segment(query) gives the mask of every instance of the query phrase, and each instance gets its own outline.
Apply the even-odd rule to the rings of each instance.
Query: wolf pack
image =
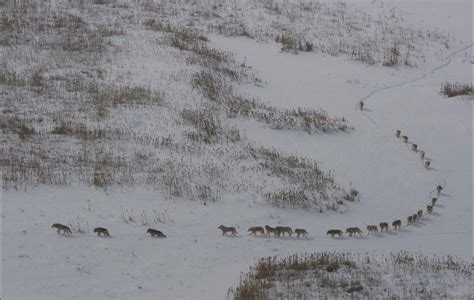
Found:
[[[53,223],[52,228],[56,229],[58,234],[67,235],[72,235],[72,231],[71,230],[68,226],[58,223]],[[110,235],[108,229],[101,227],[95,227],[93,231],[97,236],[102,237],[110,237]],[[162,232],[158,230],[151,228],[150,228],[146,231],[147,235],[148,233],[151,237],[166,238],[166,235]]]
[[[430,170],[431,165],[431,161],[427,159],[425,151],[419,149],[417,144],[410,142],[408,136],[402,134],[401,130],[396,130],[395,137],[402,140],[407,145],[411,144],[411,150],[416,153],[420,155],[421,160],[425,169]],[[367,227],[368,235],[381,233],[389,231],[389,224],[386,222],[380,222],[379,227],[376,225],[368,225]],[[441,184],[436,187],[437,197],[432,198],[430,203],[427,205],[426,209],[427,215],[432,214],[439,197],[444,188]],[[423,218],[424,214],[422,208],[413,214],[407,217],[407,226],[416,224]],[[358,235],[362,235],[362,231],[357,227],[350,227],[346,229],[346,233],[350,237]],[[336,237],[342,237],[344,233],[342,229],[332,229],[327,232],[332,238]],[[392,226],[394,230],[400,230],[402,226],[402,220],[396,220],[392,222]],[[363,110],[364,103],[361,101],[359,104],[359,108]]]
[[[264,227],[260,226],[249,227],[248,231],[250,236],[254,236],[275,237],[279,238],[284,237],[291,237],[295,233],[297,238],[305,238],[309,235],[308,231],[302,228],[297,228],[293,231],[292,227],[286,226],[280,226],[272,227],[266,224]],[[389,230],[389,223],[385,222],[381,222],[378,226],[374,224],[366,226],[368,236],[386,232]],[[445,188],[441,185],[436,186],[437,197],[433,197],[426,207],[426,211],[428,215],[432,214],[441,193]],[[407,226],[417,224],[424,216],[422,208],[407,217]],[[415,153],[419,153],[424,166],[429,171],[431,162],[425,158],[425,151],[419,150],[417,144],[411,143],[411,148]],[[53,223],[52,228],[56,229],[58,234],[67,235],[72,235],[72,231],[68,226],[58,223]],[[221,225],[217,227],[224,235],[237,236],[238,234],[235,227]],[[362,236],[363,232],[359,227],[348,227],[345,232],[349,237]],[[150,228],[145,232],[152,237],[162,238],[166,238],[166,234],[156,229]],[[344,230],[338,229],[331,229],[326,232],[332,238],[344,236]],[[101,227],[96,227],[93,232],[102,237],[110,237],[109,231],[105,228]],[[396,138],[401,138],[405,144],[409,144],[408,137],[405,135],[402,136],[400,130],[396,130],[395,134]],[[400,230],[403,222],[399,219],[392,222],[392,228],[395,230]],[[360,107],[363,109],[363,102]]]
[[[272,227],[268,225],[263,226],[265,227],[259,226],[250,227],[248,230],[250,236],[275,237],[279,238],[284,237],[291,237],[294,233],[297,238],[306,238],[309,234],[307,230],[302,228],[297,228],[294,230],[288,226],[280,226]],[[383,233],[389,231],[389,224],[386,222],[382,222],[378,225],[367,225],[367,231],[368,235]],[[419,209],[415,214],[407,216],[407,225],[414,225],[424,217],[423,210]],[[53,223],[52,228],[56,229],[58,234],[67,235],[72,235],[72,231],[68,226],[58,223]],[[235,227],[221,225],[217,227],[222,233],[224,235],[237,236],[238,233]],[[351,227],[346,228],[345,232],[349,237],[360,236],[363,234],[362,230],[358,227]],[[145,232],[152,237],[163,238],[167,237],[164,233],[156,229],[150,228]],[[100,237],[110,237],[108,229],[101,227],[97,227],[92,231]],[[337,237],[341,237],[344,235],[344,231],[340,229],[331,229],[326,233],[333,238]],[[427,205],[427,214],[432,214],[434,208],[439,198],[433,197],[430,204]],[[402,220],[396,220],[391,223],[394,230],[400,230],[402,226]],[[444,188],[440,184],[435,188],[439,197]]]
[[[289,226],[280,226],[272,227],[266,224],[265,227],[258,226],[249,228],[248,231],[250,236],[263,236],[268,237],[273,236],[278,238],[287,236],[291,237],[294,232],[298,238],[302,237],[305,238],[310,234],[304,229],[298,228],[293,231]],[[388,232],[389,228],[389,223],[385,222],[382,222],[377,225],[367,225],[367,234],[371,235]],[[416,224],[424,217],[423,210],[419,209],[415,214],[407,216],[407,226]],[[222,231],[222,235],[226,235],[237,236],[237,231],[235,227],[221,225],[217,228]],[[363,232],[359,227],[351,227],[346,228],[345,232],[349,237],[362,236]],[[333,238],[338,237],[343,237],[344,231],[340,229],[331,229],[327,231],[327,235],[329,235]],[[436,205],[438,198],[434,197],[431,201],[431,203],[427,205],[427,214],[432,214],[434,205]],[[391,223],[394,230],[400,230],[402,226],[402,220],[396,220]],[[444,189],[440,184],[436,188],[438,197]]]
[[[395,134],[396,138],[398,138],[402,139],[403,143],[408,144],[406,145],[411,145],[411,150],[419,155],[424,167],[428,170],[430,170],[431,165],[431,161],[430,160],[426,158],[426,154],[425,151],[418,149],[418,144],[410,142],[407,135],[401,135],[401,130],[396,130]]]
[[[273,236],[278,238],[287,236],[292,238],[292,234],[296,234],[297,238],[303,237],[307,237],[308,233],[305,229],[297,228],[293,231],[291,227],[287,226],[280,226],[272,227],[266,224],[265,227],[260,226],[250,227],[248,230],[250,236],[263,236],[268,237]],[[217,228],[222,231],[222,235],[227,235],[228,232],[230,235],[235,236],[238,234],[235,227],[229,227],[221,225]]]

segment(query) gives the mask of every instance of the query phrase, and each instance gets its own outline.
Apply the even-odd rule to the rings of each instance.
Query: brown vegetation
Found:
[[[473,88],[472,84],[467,83],[465,84],[455,82],[457,83],[444,82],[441,86],[441,93],[449,98],[464,95],[473,95]]]

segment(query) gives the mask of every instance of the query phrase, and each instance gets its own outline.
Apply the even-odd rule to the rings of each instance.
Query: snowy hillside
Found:
[[[473,45],[471,1],[287,1],[281,0],[209,1],[52,0],[2,3],[0,30],[0,100],[2,104],[0,162],[2,177],[2,299],[244,299],[237,289],[258,290],[257,297],[349,297],[360,298],[379,295],[406,297],[473,297],[472,226],[472,107]],[[291,279],[294,269],[275,262],[296,255],[319,255],[320,251],[348,257],[351,266],[338,273],[329,290],[316,269],[298,270],[301,281],[291,281],[291,288],[285,289],[275,274]],[[307,229],[308,237],[248,236],[247,228],[267,225]],[[261,281],[249,268],[272,256],[277,272]],[[333,238],[326,231],[359,226],[362,236]],[[368,236],[367,225],[390,224],[389,231]],[[71,237],[56,233],[51,224],[62,223],[72,230]],[[236,226],[237,237],[222,236],[219,225]],[[146,232],[149,227],[164,232],[166,239],[151,238]],[[107,227],[111,238],[97,237],[92,230],[97,227]],[[407,218],[422,209],[423,215],[415,224],[407,225]],[[403,222],[400,231],[391,227],[394,220]],[[434,197],[438,199],[431,213],[426,212]]]

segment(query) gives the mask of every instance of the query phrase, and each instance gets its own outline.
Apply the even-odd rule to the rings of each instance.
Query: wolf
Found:
[[[58,223],[54,223],[52,226],[52,228],[56,228],[57,229],[57,233],[60,234],[62,233],[64,235],[72,235],[72,233],[69,227],[65,225]]]
[[[146,233],[150,234],[152,238],[153,237],[166,238],[166,235],[161,232],[161,231],[150,228],[149,228]]]
[[[373,233],[376,233],[377,235],[378,231],[378,227],[375,225],[368,225],[367,227],[368,233],[369,235]]]
[[[265,232],[263,227],[258,226],[256,227],[251,227],[248,229],[248,233],[249,231],[251,236],[252,235],[256,236],[258,232],[259,233],[263,236],[264,234],[265,236]]]
[[[98,227],[96,228],[95,228],[93,232],[97,234],[97,236],[104,236],[108,237],[110,236],[108,230],[106,228]]]
[[[381,230],[380,231],[381,233],[385,231],[385,232],[388,231],[389,227],[388,223],[384,222],[381,222],[380,225]]]
[[[297,238],[301,237],[299,236],[306,237],[308,233],[305,229],[301,229],[297,228],[296,230],[295,228],[295,233],[297,234]]]
[[[392,225],[394,228],[395,229],[399,229],[401,228],[401,224],[402,224],[400,220],[397,220],[393,222]]]
[[[267,236],[271,236],[269,235],[273,233],[275,237],[277,235],[277,231],[276,228],[272,227],[268,226],[270,225],[265,225],[266,235]]]
[[[290,238],[293,232],[292,229],[290,227],[282,226],[278,226],[274,229],[276,229],[276,233],[278,236],[279,238],[282,234],[284,237],[286,232]]]
[[[236,231],[235,227],[227,227],[223,225],[221,225],[217,228],[221,230],[222,230],[222,235],[227,235],[228,232],[231,233],[232,236],[236,236],[237,235],[237,231]]]
[[[343,233],[342,230],[336,229],[332,229],[328,231],[327,234],[327,235],[331,235],[331,236],[333,239],[335,235],[339,235],[337,236],[342,237]]]

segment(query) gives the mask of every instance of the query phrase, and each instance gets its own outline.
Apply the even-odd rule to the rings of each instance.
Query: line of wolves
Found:
[[[429,160],[425,160],[425,151],[421,150],[418,149],[418,145],[414,143],[409,142],[408,138],[409,137],[405,135],[401,136],[401,130],[396,130],[395,135],[398,138],[402,138],[403,142],[406,144],[407,144],[411,143],[412,145],[411,149],[416,153],[419,153],[424,166],[427,170],[429,170],[431,165],[431,163]]]
[[[305,237],[309,234],[305,229],[297,228],[293,231],[289,226],[280,226],[272,227],[265,224],[265,228],[260,226],[252,227],[248,228],[249,235],[257,236],[258,233],[262,236],[269,236],[280,237],[287,234],[290,238],[294,232],[298,236],[296,238]],[[56,229],[58,234],[68,235],[72,235],[72,231],[68,226],[58,223],[54,223],[51,227]],[[416,213],[407,217],[407,225],[412,225],[417,223],[423,216],[423,210],[418,210]],[[223,235],[227,235],[229,232],[233,237],[238,234],[235,227],[229,227],[221,225],[217,228],[221,230]],[[150,228],[145,232],[153,237],[166,238],[166,236],[162,231]],[[346,229],[346,233],[351,237],[357,235],[362,235],[363,232],[357,227],[350,227]],[[102,227],[96,227],[93,231],[98,236],[109,237],[110,235],[107,229]],[[339,229],[332,229],[327,232],[333,239],[336,235],[342,238],[343,231]],[[378,234],[379,232],[377,225],[367,225],[368,234]],[[436,205],[438,198],[433,197],[431,201],[431,205],[427,205],[427,213],[431,214],[435,205]],[[379,223],[380,229],[380,233],[387,232],[389,228],[389,224],[385,222]],[[402,224],[401,220],[395,220],[391,223],[395,230],[399,230]],[[437,194],[439,197],[444,188],[440,185],[436,187]]]
[[[418,210],[416,213],[407,217],[407,226],[416,224],[423,216],[423,210]],[[362,235],[362,231],[357,227],[351,227],[346,229],[346,233],[351,237],[357,235]],[[331,235],[332,239],[336,236],[343,237],[343,231],[339,229],[332,229],[327,232],[327,235]],[[432,214],[434,206],[436,205],[438,198],[433,197],[431,201],[431,205],[427,205],[427,213]],[[379,232],[377,225],[367,225],[368,234],[378,234]],[[387,232],[389,228],[389,224],[385,222],[379,223],[380,229],[380,233]],[[399,230],[401,228],[402,222],[401,220],[396,220],[391,224],[395,230]],[[440,195],[443,189],[442,185],[438,185],[436,188],[438,196]]]
[[[265,228],[260,226],[251,227],[248,229],[249,235],[257,236],[258,233],[262,236],[269,236],[280,237],[287,234],[290,238],[294,232],[298,236],[296,238],[305,237],[309,234],[305,229],[297,228],[293,231],[289,226],[280,226],[272,227],[265,224]],[[72,235],[72,231],[68,226],[58,223],[54,223],[51,227],[56,229],[58,234],[68,235]],[[416,214],[410,215],[407,219],[407,225],[416,224],[423,216],[423,210],[419,210]],[[228,232],[234,237],[238,234],[235,227],[229,227],[221,225],[217,228],[221,230],[223,235],[227,235]],[[166,238],[166,236],[162,231],[150,228],[145,232],[153,237]],[[111,237],[107,229],[102,227],[97,227],[92,231],[98,235],[96,236]],[[363,232],[357,227],[350,227],[346,229],[346,233],[351,237],[357,235],[362,235]],[[336,235],[342,238],[343,231],[339,229],[332,229],[327,232],[333,239]],[[367,225],[368,235],[379,233],[377,225]],[[431,205],[427,205],[427,213],[431,214],[438,198],[432,198]],[[383,222],[379,224],[381,233],[388,231],[389,227],[388,223]],[[401,220],[395,220],[392,224],[395,230],[400,229],[402,224]],[[436,189],[439,196],[444,187],[439,184]]]
[[[293,233],[297,234],[297,238],[308,236],[308,232],[304,229],[297,228],[294,232],[291,227],[285,226],[270,227],[269,225],[265,225],[265,228],[260,226],[252,227],[248,228],[249,235],[257,236],[258,233],[262,236],[271,236],[272,233],[276,238],[286,234],[290,237]],[[419,210],[414,214],[407,217],[407,225],[416,224],[423,216],[423,210]],[[222,235],[227,235],[228,233],[234,237],[238,234],[235,228],[221,225],[217,228],[222,231]],[[350,227],[346,229],[346,233],[351,237],[358,235],[361,236],[363,232],[357,227]],[[339,229],[331,229],[326,233],[333,238],[336,236],[342,237],[344,232]],[[367,225],[368,234],[378,234],[379,232],[377,225]],[[427,213],[431,214],[438,198],[432,198],[431,205],[427,205]],[[379,223],[380,229],[380,233],[387,232],[389,228],[389,224],[385,222]],[[402,225],[402,220],[395,220],[391,223],[395,230],[399,230]],[[440,184],[436,188],[438,196],[440,195],[443,188]]]
[[[418,149],[418,145],[414,143],[410,143],[412,144],[412,148],[411,148],[415,153],[419,153],[421,159],[423,163],[424,161],[424,167],[428,170],[429,170],[431,163],[429,160],[425,160],[425,151],[421,150]],[[407,221],[408,225],[416,224],[418,220],[418,219],[422,217],[423,211],[419,210],[417,213],[410,216],[408,216]],[[405,135],[401,136],[401,130],[396,130],[395,135],[398,138],[402,138],[404,143],[407,144],[409,143],[408,138],[409,137]],[[427,205],[427,211],[430,215],[433,211],[433,208],[435,205],[438,199],[436,198],[432,198],[431,205]],[[437,191],[438,197],[443,189],[441,185],[438,185],[436,189]]]
[[[68,235],[72,235],[72,231],[71,230],[68,226],[58,223],[54,223],[51,227],[56,229],[58,234]],[[166,237],[166,235],[162,232],[158,230],[150,228],[146,231],[146,233],[151,235],[151,237],[167,238]],[[110,237],[109,231],[105,228],[101,227],[97,227],[92,231],[98,235],[99,236],[106,237]]]
[[[272,227],[268,225],[265,225],[265,228],[260,226],[251,227],[248,229],[249,235],[257,236],[258,233],[262,236],[271,236],[272,233],[276,237],[280,237],[287,234],[290,238],[294,232],[297,236],[297,238],[306,237],[309,233],[304,229],[298,228],[293,231],[290,227],[286,226],[282,226]],[[238,234],[235,227],[229,227],[221,225],[217,228],[222,231],[222,235],[227,235],[229,232],[232,236],[236,236]]]

